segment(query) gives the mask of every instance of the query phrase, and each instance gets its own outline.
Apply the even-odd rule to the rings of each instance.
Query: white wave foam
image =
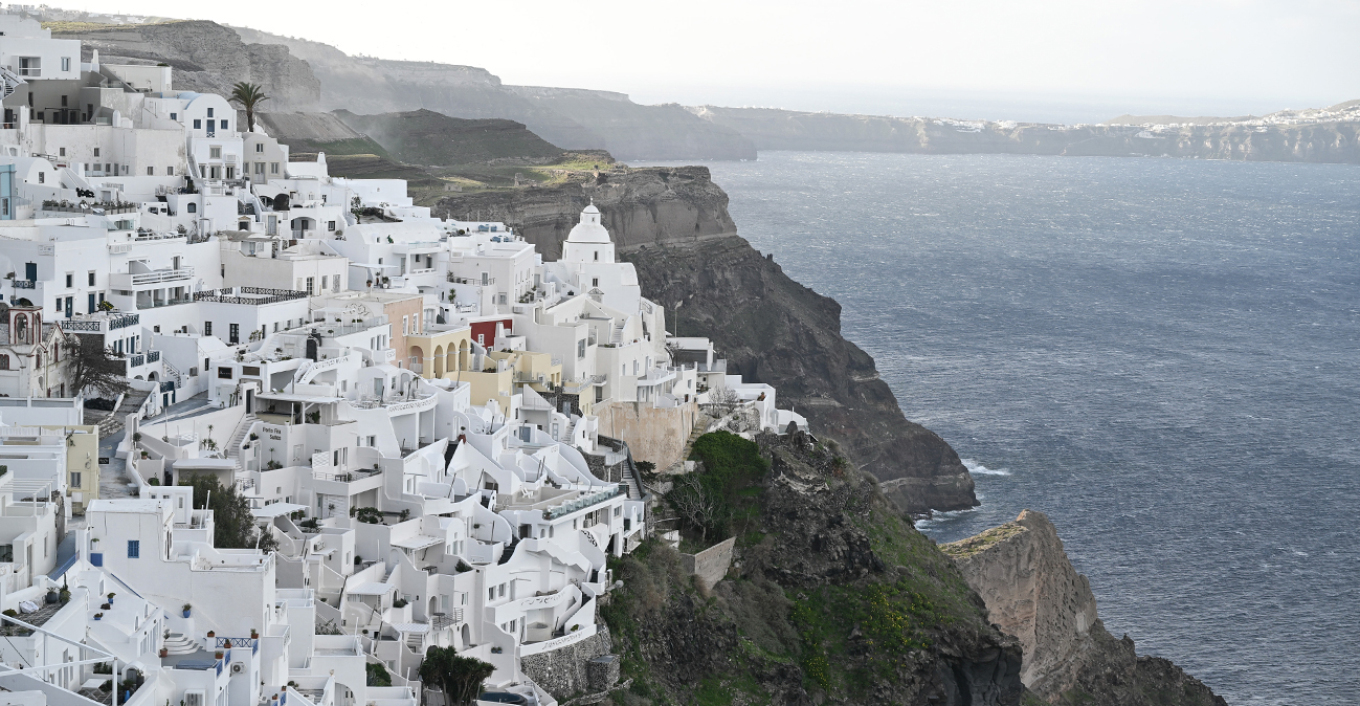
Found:
[[[991,469],[980,463],[972,459],[960,459],[971,475],[1011,476],[1012,472],[1007,468]]]
[[[915,527],[922,532],[928,532],[940,525],[947,523],[975,512],[981,509],[982,505],[971,508],[953,511],[933,511],[931,517],[927,519],[920,519],[915,521]]]

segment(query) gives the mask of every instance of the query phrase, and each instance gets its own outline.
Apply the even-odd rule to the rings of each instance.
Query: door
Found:
[[[37,280],[37,263],[25,263],[25,276],[27,280],[32,282]]]
[[[94,293],[89,293],[88,296],[88,304],[87,302],[88,312],[86,313],[95,313],[96,309],[97,309],[96,296]]]

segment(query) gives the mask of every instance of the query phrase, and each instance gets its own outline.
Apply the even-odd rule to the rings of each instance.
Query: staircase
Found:
[[[248,413],[243,418],[236,431],[227,444],[226,449],[227,458],[234,459],[239,459],[241,446],[254,424],[259,419],[252,413]]]
[[[169,655],[189,655],[199,651],[203,648],[195,641],[182,634],[176,633],[171,633],[169,637],[164,640],[163,646],[167,651]]]
[[[24,79],[19,76],[11,70],[4,67],[0,67],[0,99],[7,98],[17,90],[18,86],[25,83]]]
[[[422,654],[424,650],[424,634],[414,632],[407,634],[406,643],[407,647],[417,654]]]
[[[182,372],[167,360],[162,359],[162,364],[166,375],[174,381],[177,388],[183,386]]]
[[[124,428],[124,419],[126,415],[136,413],[140,411],[151,392],[131,389],[124,396],[121,405],[98,423],[101,438],[106,438]]]

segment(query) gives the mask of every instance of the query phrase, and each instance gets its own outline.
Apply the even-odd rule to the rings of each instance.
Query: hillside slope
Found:
[[[361,115],[345,110],[337,110],[332,114],[347,126],[381,144],[388,154],[409,164],[440,166],[480,163],[497,164],[545,164],[562,157],[563,151],[528,130],[524,124],[509,120],[493,119],[468,120],[450,117],[430,110],[423,109],[409,112]]]
[[[694,448],[703,465],[695,477],[731,500],[735,521],[725,525],[737,538],[731,570],[708,592],[683,573],[677,553],[654,540],[611,566],[622,585],[600,610],[623,660],[623,675],[634,680],[629,692],[612,696],[614,704],[767,704],[809,706],[814,704],[980,706],[1017,706],[1022,696],[1019,645],[987,622],[983,605],[937,546],[905,522],[871,479],[801,431],[786,437],[763,434],[755,443],[721,432],[701,438]]]

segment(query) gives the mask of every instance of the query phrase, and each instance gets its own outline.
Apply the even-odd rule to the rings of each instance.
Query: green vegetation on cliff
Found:
[[[983,607],[946,556],[906,521],[871,480],[835,452],[801,432],[787,437],[763,435],[755,442],[721,431],[698,439],[693,455],[703,462],[692,483],[680,478],[671,493],[701,488],[721,498],[718,527],[742,533],[728,577],[708,592],[685,573],[678,553],[655,540],[611,565],[622,586],[601,609],[632,687],[611,697],[618,704],[664,704],[961,703],[960,696],[969,693],[972,704],[1016,704],[1020,696],[1018,645],[989,626]]]

